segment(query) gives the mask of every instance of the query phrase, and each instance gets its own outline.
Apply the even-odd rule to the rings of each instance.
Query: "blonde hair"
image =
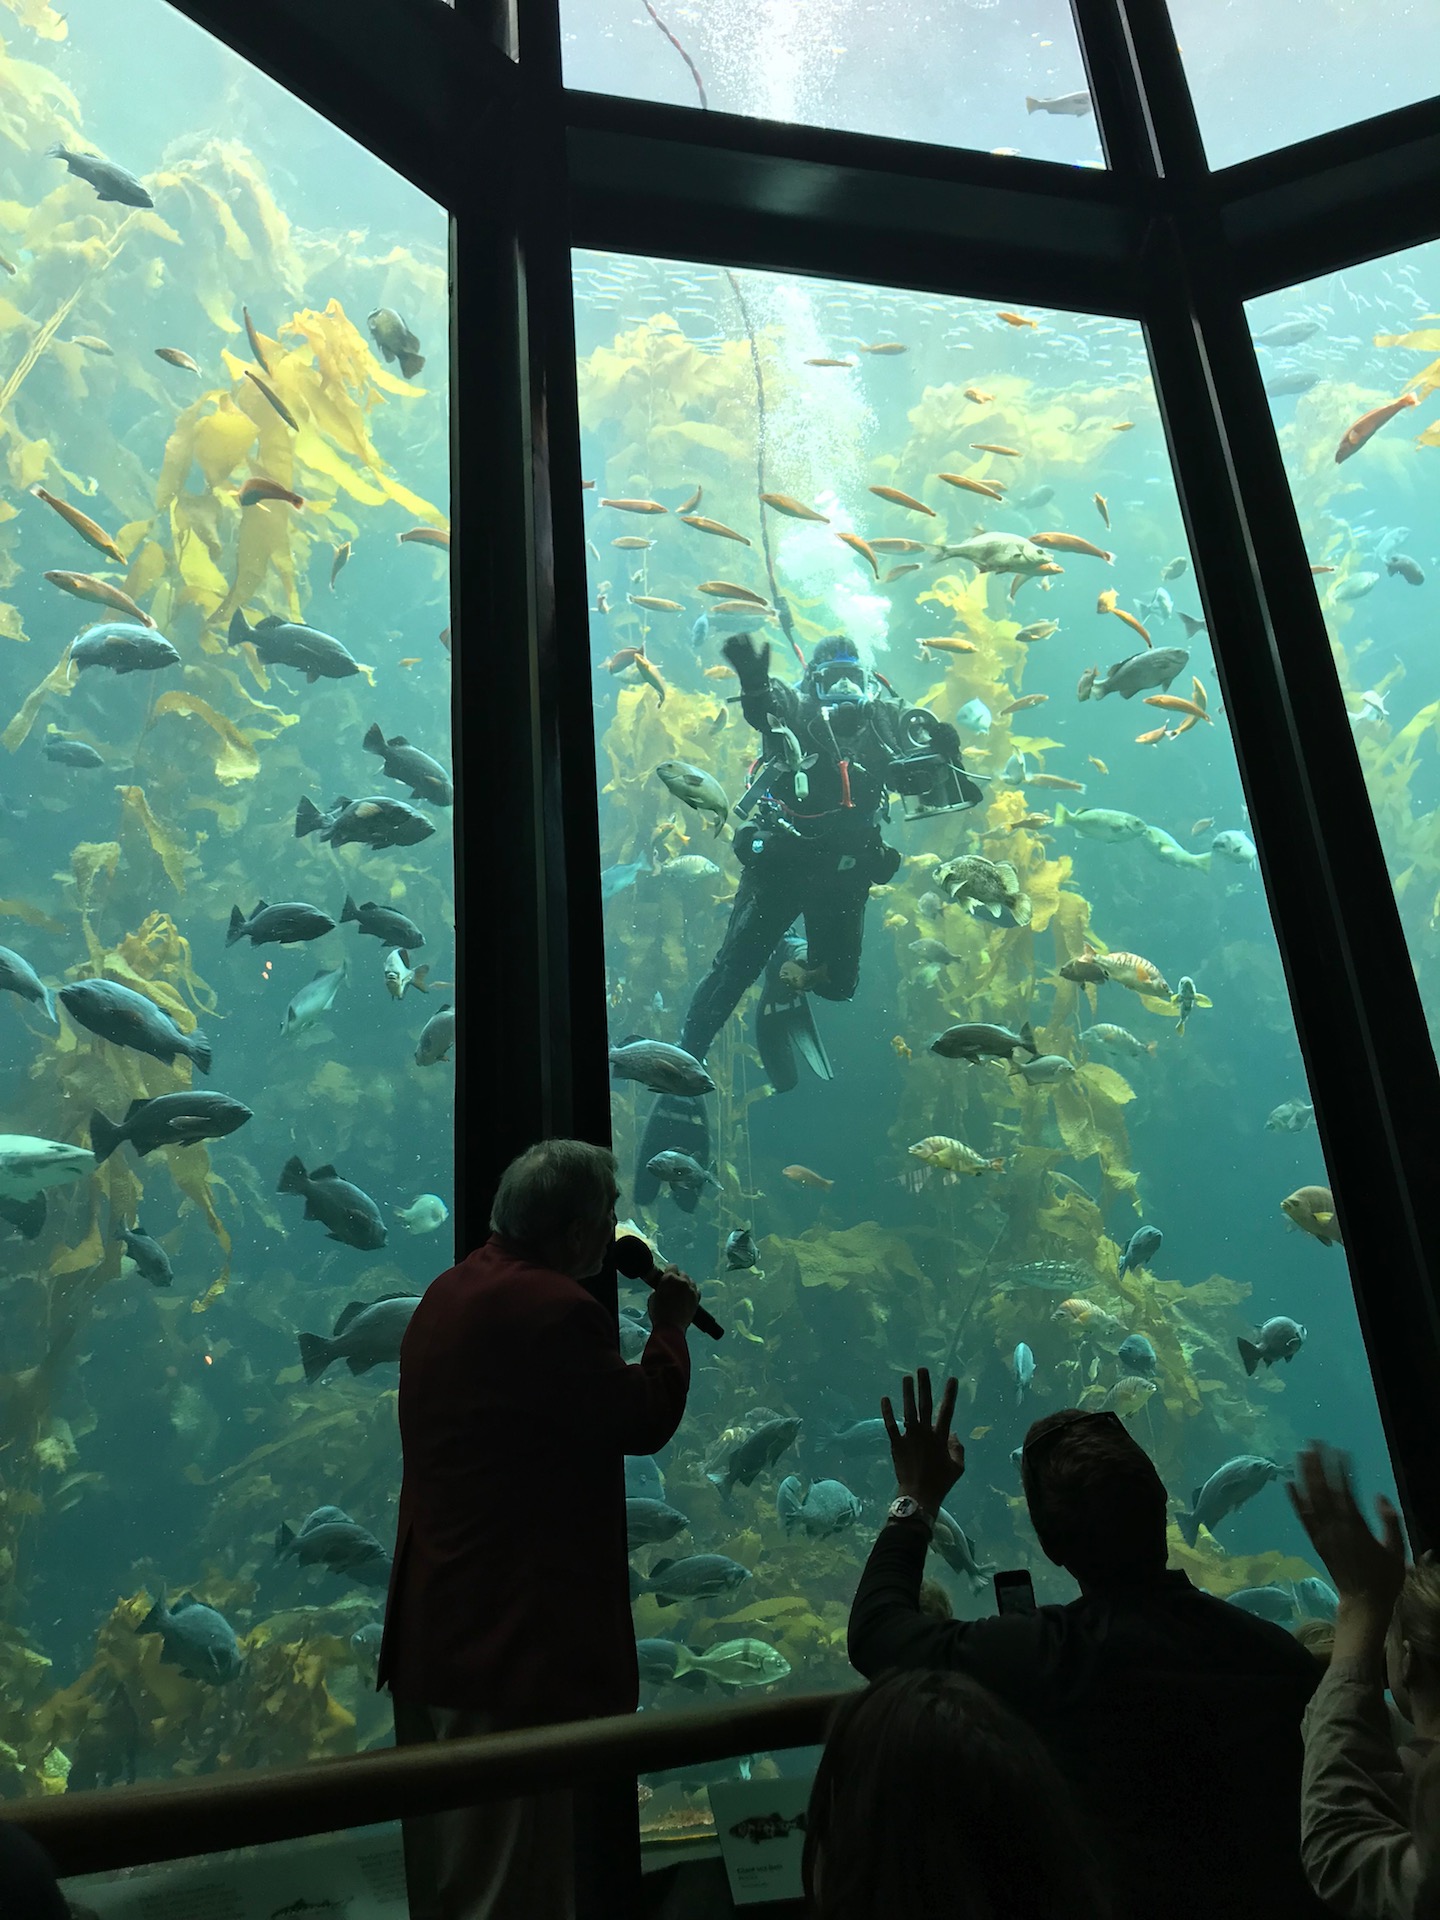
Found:
[[[1440,1688],[1440,1565],[1427,1555],[1408,1569],[1392,1615],[1391,1630],[1397,1639],[1409,1647],[1416,1665],[1415,1683],[1427,1692]]]

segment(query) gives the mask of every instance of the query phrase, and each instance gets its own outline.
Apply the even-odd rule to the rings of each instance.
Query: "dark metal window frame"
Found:
[[[1329,1165],[1333,1170],[1365,1337],[1402,1496],[1417,1546],[1440,1539],[1435,1401],[1440,1372],[1437,1272],[1440,1079],[1244,316],[1253,295],[1437,238],[1440,101],[1428,101],[1218,172],[1209,169],[1164,0],[1071,0],[1110,169],[1099,172],[571,92],[562,85],[560,0],[395,0],[175,0],[171,2],[431,194],[451,213],[454,269],[455,702],[461,959],[456,1222],[461,1247],[481,1237],[492,1179],[511,1153],[545,1130],[607,1138],[604,979],[569,254],[578,245],[1110,313],[1145,326],[1169,447]]]

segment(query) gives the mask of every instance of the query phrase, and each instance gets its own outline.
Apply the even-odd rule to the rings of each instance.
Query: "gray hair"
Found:
[[[560,1138],[541,1141],[517,1157],[503,1172],[492,1206],[490,1230],[521,1247],[542,1248],[552,1244],[576,1224],[598,1223],[613,1205],[616,1194],[616,1159],[611,1151],[580,1140]]]

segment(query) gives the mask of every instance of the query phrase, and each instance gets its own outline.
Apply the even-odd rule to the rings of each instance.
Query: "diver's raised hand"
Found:
[[[747,692],[763,687],[769,675],[771,649],[768,640],[759,639],[752,632],[732,634],[724,643],[722,652],[739,679],[742,690]]]
[[[898,1426],[890,1398],[881,1399],[881,1412],[889,1438],[899,1493],[915,1499],[932,1516],[966,1470],[963,1444],[950,1431],[959,1386],[956,1378],[947,1379],[937,1411],[933,1408],[932,1387],[928,1369],[919,1368],[915,1377],[905,1376],[902,1385],[904,1428]]]

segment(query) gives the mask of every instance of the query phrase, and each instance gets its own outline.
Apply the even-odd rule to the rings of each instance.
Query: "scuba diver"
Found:
[[[837,1001],[853,997],[859,977],[865,908],[871,887],[889,882],[902,859],[880,836],[892,794],[900,794],[907,818],[975,807],[983,795],[963,769],[958,732],[923,708],[904,704],[881,676],[864,668],[854,642],[837,635],[818,642],[798,687],[770,677],[770,643],[740,632],[722,648],[739,681],[741,713],[760,736],[760,753],[746,791],[735,806],[734,851],[742,869],[726,932],[710,969],[691,999],[678,1044],[700,1061],[749,987],[765,973],[755,1039],[767,1076],[778,1093],[794,1088],[801,1061],[822,1080],[834,1077],[810,1008],[810,995]],[[652,1202],[660,1185],[646,1165],[657,1153],[676,1149],[707,1165],[710,1141],[701,1100],[661,1094],[645,1126],[635,1174],[635,1197],[642,1205]]]

